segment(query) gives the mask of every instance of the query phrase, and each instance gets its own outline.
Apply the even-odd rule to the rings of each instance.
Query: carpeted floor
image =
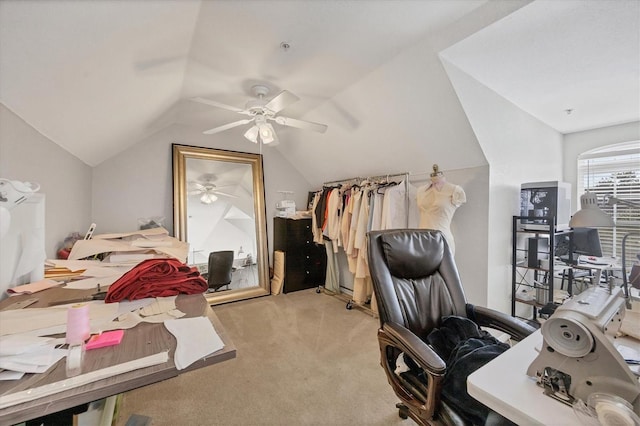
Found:
[[[237,358],[126,393],[117,420],[117,426],[123,426],[133,413],[150,417],[154,426],[171,425],[394,425],[410,426],[416,424],[410,419],[401,421],[395,407],[397,400],[379,364],[379,354],[376,335],[379,320],[358,309],[346,310],[343,300],[310,290],[265,297],[213,307],[237,348]]]

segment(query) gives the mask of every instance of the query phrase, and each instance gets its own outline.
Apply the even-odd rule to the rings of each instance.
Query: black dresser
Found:
[[[293,219],[274,217],[274,250],[279,250],[285,252],[285,268],[283,292],[286,293],[316,287],[324,285],[326,273],[326,254],[324,246],[315,244],[313,240],[311,219]]]

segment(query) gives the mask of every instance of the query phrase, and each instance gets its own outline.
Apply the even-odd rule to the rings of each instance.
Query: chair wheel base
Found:
[[[403,419],[407,419],[409,415],[409,409],[404,405],[405,404],[399,403],[397,404],[396,405],[396,409],[397,407],[399,411],[398,412],[399,417]]]

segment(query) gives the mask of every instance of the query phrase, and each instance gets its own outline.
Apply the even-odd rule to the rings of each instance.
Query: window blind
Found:
[[[578,157],[578,170],[577,189],[579,195],[583,194],[587,189],[597,195],[601,209],[606,213],[612,216],[616,223],[615,228],[598,228],[604,256],[621,257],[621,240],[629,232],[640,232],[640,208],[623,204],[611,205],[606,204],[610,196],[640,204],[640,141],[633,141],[624,143],[612,145],[587,152]],[[636,254],[640,253],[640,237],[628,237],[626,247],[626,263],[630,265],[637,261]]]

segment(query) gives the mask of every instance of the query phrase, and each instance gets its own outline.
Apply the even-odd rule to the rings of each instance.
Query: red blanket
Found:
[[[151,297],[164,297],[182,294],[194,294],[206,292],[208,288],[207,282],[199,273],[197,268],[188,266],[176,259],[151,259],[143,261],[122,276],[109,287],[105,300],[106,303],[118,302],[125,299],[134,300]]]

